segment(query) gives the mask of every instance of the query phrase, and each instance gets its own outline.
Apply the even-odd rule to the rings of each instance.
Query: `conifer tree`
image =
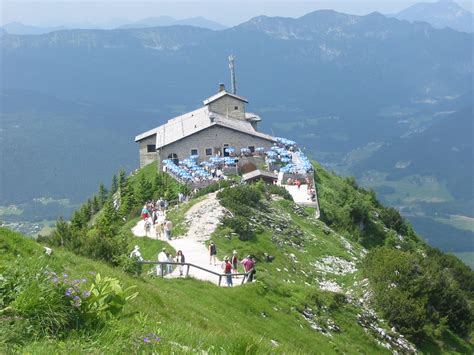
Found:
[[[99,190],[97,196],[99,204],[99,208],[101,208],[107,200],[108,192],[103,183],[100,183],[99,188]]]
[[[93,214],[97,213],[100,209],[100,205],[98,196],[96,195],[95,195],[92,200],[92,204],[91,206],[92,210],[92,214]]]
[[[126,173],[124,169],[121,169],[119,173],[118,182],[118,187],[120,191],[121,194],[124,193],[127,187],[127,180]]]
[[[141,175],[138,181],[138,184],[136,190],[136,197],[137,203],[143,203],[151,199],[152,197],[152,184],[146,179],[144,175]]]
[[[68,245],[70,240],[71,240],[71,233],[70,228],[68,224],[63,218],[64,217],[60,217],[56,222],[56,225],[55,229],[52,234],[52,242],[56,245],[63,246],[63,247]]]
[[[109,196],[113,196],[118,190],[118,179],[116,174],[114,174],[112,179],[111,188],[110,186]]]

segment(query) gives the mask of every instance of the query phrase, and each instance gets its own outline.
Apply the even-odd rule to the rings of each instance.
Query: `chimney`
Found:
[[[219,88],[218,92],[226,91],[225,90],[225,85],[222,83],[219,84]]]

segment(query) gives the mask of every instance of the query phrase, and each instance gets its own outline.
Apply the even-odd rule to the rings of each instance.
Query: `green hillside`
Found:
[[[45,256],[41,244],[8,230],[0,228],[0,350],[27,353],[84,352],[117,353],[187,352],[232,353],[388,353],[394,350],[408,353],[410,346],[407,339],[424,353],[468,353],[472,351],[472,307],[474,291],[474,274],[455,257],[443,254],[425,245],[395,210],[381,206],[373,194],[358,187],[353,180],[340,178],[316,166],[315,177],[319,188],[321,220],[316,220],[312,209],[303,209],[293,204],[283,189],[261,184],[222,187],[217,196],[221,204],[230,211],[212,237],[217,245],[220,258],[236,249],[241,255],[252,254],[257,260],[257,282],[233,288],[220,288],[210,283],[189,279],[164,279],[147,276],[146,266],[138,277],[132,277],[126,256],[134,244],[140,244],[145,259],[153,259],[166,242],[133,237],[129,229],[135,224],[141,202],[151,196],[165,195],[170,201],[182,187],[155,171],[154,166],[149,166],[128,178],[122,174],[115,178],[108,194],[103,188],[73,216],[71,223],[59,221],[57,230],[49,237],[39,239],[55,249],[51,256]],[[114,308],[108,313],[94,303],[94,298],[82,293],[76,304],[64,293],[75,286],[83,292],[103,284],[90,273],[117,279],[123,287],[136,286],[128,295],[138,292],[137,296],[124,303],[117,292],[100,304],[104,307],[114,300]],[[169,212],[178,232],[185,232],[184,213],[196,199]],[[114,210],[111,204],[119,198],[121,206]],[[272,262],[266,262],[265,253],[275,257]]]

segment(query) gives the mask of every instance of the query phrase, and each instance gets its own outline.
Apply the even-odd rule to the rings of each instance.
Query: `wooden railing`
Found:
[[[229,274],[221,273],[216,272],[191,263],[168,262],[150,261],[143,261],[140,263],[144,264],[159,265],[161,266],[168,265],[187,266],[185,274],[187,278],[191,267],[207,272],[214,275],[218,277],[218,285],[221,286],[222,278],[229,276]],[[245,273],[234,273],[230,274],[232,277],[237,276],[243,276],[241,283],[242,285],[248,277],[250,272]],[[165,274],[164,271],[164,267],[160,267],[160,272],[162,278]]]

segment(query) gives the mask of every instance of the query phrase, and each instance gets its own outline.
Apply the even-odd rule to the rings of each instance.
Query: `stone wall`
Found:
[[[236,118],[245,119],[245,103],[230,96],[225,96],[209,104],[209,110],[223,115]]]
[[[140,141],[139,146],[140,168],[141,168],[157,160],[158,156],[159,155],[156,153],[156,149],[154,152],[148,152],[148,145],[152,145],[155,146],[156,142],[156,135],[152,135],[152,136]]]
[[[209,159],[210,156],[206,156],[206,148],[210,148],[213,156],[219,151],[223,153],[224,144],[228,144],[229,146],[235,148],[238,153],[240,148],[252,146],[257,147],[263,147],[267,150],[271,148],[273,144],[271,141],[227,128],[219,126],[214,126],[173,143],[164,147],[160,153],[161,160],[167,159],[170,154],[177,154],[179,160],[183,160],[191,155],[191,149],[197,149],[201,161]]]

